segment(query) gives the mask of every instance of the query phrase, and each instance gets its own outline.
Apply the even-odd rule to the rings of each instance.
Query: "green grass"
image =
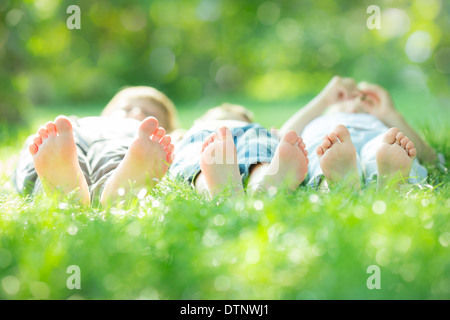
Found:
[[[449,249],[450,243],[449,197],[448,187],[413,189],[406,193],[379,193],[370,188],[362,195],[338,190],[326,195],[304,188],[293,194],[281,193],[271,197],[207,201],[188,189],[172,181],[161,185],[145,199],[129,208],[117,208],[105,211],[80,209],[69,201],[59,203],[38,197],[33,203],[12,195],[1,195],[0,278],[3,279],[0,297],[6,299],[51,298],[120,299],[153,298],[170,299],[408,299],[449,299],[450,263]],[[377,264],[381,269],[381,290],[370,290],[366,287],[367,267]],[[67,267],[77,264],[81,270],[81,290],[70,290],[66,288]],[[12,279],[20,284],[19,289],[10,283]]]
[[[69,199],[58,201],[39,196],[33,200],[19,197],[6,182],[14,164],[14,157],[23,143],[15,138],[2,143],[0,157],[2,165],[0,195],[0,299],[65,299],[69,298],[100,299],[135,299],[139,298],[162,299],[450,299],[450,196],[448,174],[430,167],[430,184],[410,187],[397,192],[381,191],[371,188],[360,193],[336,189],[327,194],[304,188],[290,194],[281,190],[275,195],[265,195],[258,198],[231,198],[226,196],[209,201],[178,181],[167,179],[145,197],[129,206],[104,210],[79,208]],[[448,126],[438,127],[429,114],[420,128],[426,139],[439,151],[450,157]],[[68,278],[67,267],[78,265],[81,271],[81,290],[69,290],[65,284]],[[368,290],[366,283],[369,276],[366,269],[372,265],[379,265],[381,273],[381,289]],[[271,105],[255,105],[257,120],[270,127]],[[179,109],[185,126],[203,111],[204,106]],[[285,113],[293,113],[295,104],[286,103],[281,115],[277,110],[275,125],[279,126]],[[51,118],[59,109],[46,108],[44,114]],[[95,108],[85,109],[85,114],[75,107],[76,114],[91,115]],[[36,128],[19,131],[19,140]]]

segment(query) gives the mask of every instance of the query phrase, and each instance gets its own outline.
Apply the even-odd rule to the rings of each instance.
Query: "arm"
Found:
[[[364,93],[371,95],[375,97],[373,104],[366,111],[369,113],[374,115],[389,127],[397,127],[407,136],[412,140],[416,148],[418,159],[423,163],[433,163],[437,158],[436,152],[429,145],[407,122],[401,114],[395,109],[394,104],[389,93],[382,87],[364,82],[358,84],[359,89]]]
[[[290,118],[286,121],[279,131],[280,136],[284,135],[287,131],[294,130],[299,136],[307,124],[324,113],[325,110],[331,105],[341,101],[350,99],[359,94],[355,81],[349,78],[342,78],[335,75],[323,90],[311,101],[304,107],[299,110]]]
[[[283,124],[279,131],[279,136],[284,135],[287,131],[294,130],[299,136],[307,124],[322,114],[328,106],[324,98],[320,94],[317,96],[305,106],[299,110],[290,118]]]

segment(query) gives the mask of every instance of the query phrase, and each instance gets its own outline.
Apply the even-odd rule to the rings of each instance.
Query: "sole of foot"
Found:
[[[170,164],[173,162],[174,156],[173,152],[174,148],[170,136],[166,135],[166,130],[160,127],[157,119],[153,117],[148,117],[141,122],[134,140],[131,144],[124,158],[108,180],[102,193],[100,203],[104,205],[115,203],[119,198],[119,191],[122,190],[126,195],[132,190],[138,192],[144,188],[148,190],[152,189],[166,173]]]
[[[74,191],[81,204],[86,205],[90,204],[90,198],[88,186],[79,164],[76,145],[74,140],[72,123],[64,116],[58,116],[54,122],[48,122],[42,127],[38,131],[29,146],[29,151],[33,158],[33,162],[37,173],[44,187],[46,194],[50,194],[58,192],[66,195]]]
[[[236,149],[232,135],[230,131],[227,127],[222,127],[215,133],[213,133],[206,138],[202,146],[202,153],[200,159],[200,165],[201,171],[204,176],[211,197],[214,197],[222,193],[227,189],[234,194],[242,193],[243,187],[241,177],[237,160]]]
[[[302,138],[297,135],[295,131],[290,131],[282,136],[276,150],[272,160],[265,170],[261,183],[255,191],[263,191],[272,188],[278,189],[283,188],[293,191],[303,182],[307,174],[309,161],[307,157],[308,155],[305,144]]]
[[[340,183],[348,187],[355,188],[360,188],[359,174],[357,168],[357,163],[356,150],[351,139],[350,133],[344,125],[338,125],[327,135],[323,139],[322,143],[317,147],[316,152],[319,158],[320,166],[325,177],[328,181],[328,185]]]
[[[414,160],[417,155],[417,151],[412,141],[407,137],[397,128],[391,128],[386,132],[378,149],[376,155],[378,174],[378,183],[381,188],[392,183],[396,186],[406,181],[410,174],[412,165]]]

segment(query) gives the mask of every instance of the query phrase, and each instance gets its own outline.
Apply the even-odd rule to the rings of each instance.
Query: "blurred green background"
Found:
[[[412,108],[414,114],[425,109],[448,114],[450,99],[450,2],[442,0],[388,1],[345,1],[323,0],[288,1],[188,0],[179,1],[167,0],[72,0],[1,0],[0,6],[0,118],[2,122],[13,123],[43,112],[57,113],[96,114],[118,90],[127,85],[149,85],[160,89],[170,97],[181,111],[183,125],[189,125],[191,120],[206,108],[225,101],[246,103],[261,116],[260,121],[267,125],[279,125],[291,112],[318,91],[336,74],[378,83],[397,93],[404,109]],[[66,11],[71,4],[81,8],[81,30],[69,30],[65,24],[70,15]],[[366,23],[371,14],[366,12],[368,7],[375,4],[381,8],[381,29],[370,30]],[[273,105],[286,106],[269,115]]]

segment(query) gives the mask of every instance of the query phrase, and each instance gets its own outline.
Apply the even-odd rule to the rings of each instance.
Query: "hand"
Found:
[[[361,100],[367,102],[362,104],[366,112],[375,116],[379,119],[383,121],[388,121],[391,117],[397,113],[394,104],[390,95],[385,89],[378,85],[372,84],[366,82],[362,82],[358,84],[358,88],[362,94]]]
[[[327,106],[340,102],[347,100],[349,100],[361,95],[358,89],[355,81],[351,78],[343,78],[338,76],[334,76],[324,89],[322,90],[321,94],[323,99]]]

